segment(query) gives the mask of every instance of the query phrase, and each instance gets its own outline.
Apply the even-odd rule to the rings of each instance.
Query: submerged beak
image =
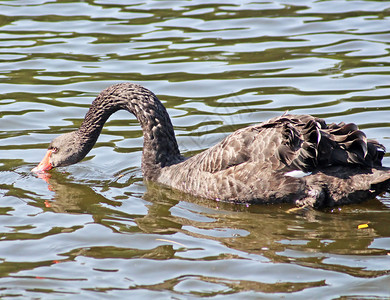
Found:
[[[46,171],[52,169],[53,167],[49,161],[51,155],[53,151],[54,150],[50,150],[52,149],[48,150],[46,154],[42,160],[38,165],[38,166],[32,169],[31,171],[36,173]]]

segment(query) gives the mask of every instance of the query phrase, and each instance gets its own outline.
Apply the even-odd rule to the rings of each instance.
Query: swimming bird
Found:
[[[132,83],[120,83],[111,86],[102,91],[93,102],[78,130],[61,135],[52,141],[43,160],[31,171],[44,172],[56,167],[67,166],[81,161],[94,146],[107,119],[118,110],[126,110],[135,115],[143,130],[142,172],[145,180],[156,182],[195,196],[213,200],[252,204],[293,203],[299,206],[309,206],[319,208],[359,202],[377,195],[387,190],[390,185],[390,168],[382,167],[381,162],[385,152],[385,147],[376,141],[367,139],[365,134],[353,123],[326,124],[325,120],[309,115],[295,115],[285,114],[262,123],[237,130],[212,147],[196,155],[186,158],[180,154],[172,123],[166,109],[154,93],[140,85]]]

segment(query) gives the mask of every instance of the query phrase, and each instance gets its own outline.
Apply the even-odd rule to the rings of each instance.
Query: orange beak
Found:
[[[46,154],[42,160],[38,165],[38,166],[32,169],[31,171],[36,173],[46,171],[52,169],[53,167],[49,161],[51,155],[53,151],[54,150],[48,150]]]

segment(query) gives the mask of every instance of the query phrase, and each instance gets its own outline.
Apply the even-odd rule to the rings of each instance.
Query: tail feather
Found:
[[[385,152],[385,147],[374,140],[368,140],[365,134],[359,130],[357,125],[352,123],[348,124],[343,123],[327,125],[324,120],[310,116],[286,116],[278,120],[284,123],[284,134],[285,140],[279,148],[278,153],[279,158],[288,166],[305,171],[305,172],[336,165],[348,166],[349,165],[365,167],[380,167],[383,156]]]

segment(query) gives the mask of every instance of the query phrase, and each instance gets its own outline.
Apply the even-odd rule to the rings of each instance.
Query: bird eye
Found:
[[[57,153],[58,152],[58,148],[57,147],[53,147],[51,148],[52,152],[53,153]]]

